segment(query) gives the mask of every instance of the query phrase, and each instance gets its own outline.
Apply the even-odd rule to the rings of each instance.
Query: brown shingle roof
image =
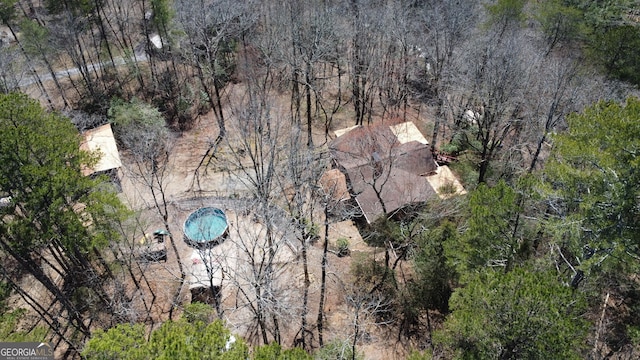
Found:
[[[408,172],[400,170],[394,170],[391,174],[388,181],[381,186],[377,187],[380,193],[380,197],[384,203],[387,213],[391,213],[409,204],[427,201],[437,193],[424,178]],[[373,186],[368,186],[364,191],[357,195],[356,199],[368,222],[372,222],[385,212]]]
[[[351,130],[338,137],[329,145],[334,159],[340,168],[345,171],[352,188],[353,193],[368,222],[372,221],[384,213],[381,199],[387,212],[390,213],[408,204],[425,201],[437,194],[424,176],[435,172],[437,166],[427,145],[414,140],[402,143],[398,139],[388,124],[378,124],[373,126],[359,127]]]
[[[373,153],[377,153],[384,157],[389,154],[392,149],[399,144],[395,135],[390,129],[388,125],[378,124],[379,125],[361,126],[353,129],[339,137],[333,140],[329,146],[333,157],[342,167],[347,168],[358,166],[369,162]]]
[[[347,187],[346,178],[344,174],[337,169],[332,169],[327,171],[321,176],[320,181],[322,188],[327,195],[331,197],[332,200],[337,201],[348,200],[351,198]]]

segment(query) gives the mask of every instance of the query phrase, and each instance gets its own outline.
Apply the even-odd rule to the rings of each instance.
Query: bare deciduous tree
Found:
[[[563,124],[565,116],[572,111],[577,111],[576,107],[580,102],[579,94],[580,90],[577,81],[578,63],[569,58],[565,59],[545,58],[537,67],[537,76],[533,77],[528,87],[530,102],[526,104],[528,112],[524,114],[528,119],[528,125],[534,130],[535,136],[534,150],[529,163],[528,172],[533,172],[540,159],[543,147],[550,134]]]
[[[478,183],[486,182],[491,162],[503,149],[518,143],[519,136],[524,125],[522,114],[522,107],[525,100],[523,96],[526,87],[534,73],[532,71],[536,60],[536,54],[531,52],[529,46],[520,42],[519,32],[508,32],[497,42],[491,37],[482,38],[479,43],[469,43],[465,59],[469,65],[468,71],[462,73],[457,86],[464,95],[466,104],[460,113],[460,125],[471,130],[463,132],[466,143],[478,156]],[[474,114],[464,118],[461,113],[468,110]]]
[[[427,104],[436,103],[438,108],[431,139],[431,146],[434,151],[438,143],[438,135],[441,130],[441,124],[446,116],[452,89],[452,82],[460,70],[457,58],[465,54],[461,50],[465,42],[473,32],[478,20],[478,3],[474,1],[457,1],[453,2],[431,1],[424,1],[421,6],[410,7],[410,11],[416,11],[411,23],[414,27],[412,53],[418,60],[413,88],[416,92],[416,97]]]
[[[253,213],[257,221],[265,227],[259,234],[249,235],[238,234],[241,243],[238,245],[249,260],[249,272],[247,282],[252,285],[250,290],[242,289],[242,295],[255,317],[258,326],[257,330],[265,344],[271,341],[281,342],[280,318],[282,314],[278,307],[279,293],[275,290],[277,286],[274,279],[280,272],[276,260],[279,250],[283,245],[284,238],[277,226],[278,220],[283,217],[274,211],[273,205],[281,194],[278,190],[278,179],[281,163],[284,159],[283,145],[287,140],[288,134],[282,118],[278,114],[278,109],[271,108],[270,93],[273,90],[269,70],[265,73],[252,73],[256,68],[252,58],[243,58],[240,62],[249,76],[247,80],[245,96],[232,103],[232,109],[234,122],[228,125],[233,128],[226,140],[226,145],[228,152],[226,163],[229,174],[245,185],[253,199]]]
[[[378,78],[379,64],[383,45],[381,41],[384,28],[378,21],[383,17],[385,9],[374,2],[366,3],[359,0],[350,0],[349,7],[351,18],[351,39],[349,51],[350,75],[352,90],[352,98],[355,114],[355,125],[362,125],[365,121],[370,124],[373,114],[373,105]]]
[[[234,244],[234,253],[228,254],[222,259],[225,279],[235,297],[235,306],[231,309],[226,309],[224,313],[236,313],[236,318],[245,319],[244,323],[235,325],[245,329],[250,340],[267,344],[273,342],[282,343],[282,332],[292,330],[294,320],[299,311],[299,298],[290,277],[285,272],[295,256],[291,249],[292,243],[290,230],[281,226],[286,224],[282,219],[285,214],[274,207],[267,211],[260,212],[248,211],[235,217],[228,240]],[[255,209],[261,205],[255,201],[247,201],[248,209]]]
[[[357,355],[357,344],[365,338],[371,327],[379,327],[391,324],[393,322],[387,318],[391,304],[390,299],[379,294],[372,293],[366,289],[363,289],[353,285],[345,285],[345,299],[350,310],[349,317],[352,328],[351,341],[351,346],[352,360],[355,360]]]
[[[136,101],[112,106],[110,113],[115,124],[115,133],[118,139],[131,153],[133,161],[129,174],[131,178],[144,187],[144,191],[150,192],[150,198],[143,198],[143,201],[148,201],[150,206],[156,209],[168,234],[173,251],[177,259],[179,270],[179,285],[177,289],[169,312],[171,318],[186,277],[186,274],[175,241],[174,233],[171,228],[170,211],[167,196],[167,189],[172,163],[171,157],[173,140],[170,133],[164,124],[164,119],[157,110],[149,105]]]

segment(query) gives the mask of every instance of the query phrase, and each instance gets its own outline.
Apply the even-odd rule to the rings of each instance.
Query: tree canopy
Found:
[[[570,45],[582,44],[585,48],[585,52],[591,62],[602,68],[609,76],[630,82],[636,85],[640,84],[640,63],[639,59],[640,29],[637,14],[637,9],[640,4],[637,0],[622,0],[588,1],[579,0],[559,1],[544,1],[540,8],[538,16],[552,46],[559,42],[564,42]]]
[[[284,349],[277,343],[256,347],[250,355],[249,348],[241,338],[231,333],[219,319],[209,323],[208,319],[212,309],[206,305],[194,302],[186,307],[183,317],[176,321],[166,321],[158,329],[153,330],[148,340],[145,336],[145,327],[141,324],[120,324],[106,331],[97,331],[85,345],[82,355],[89,360],[96,359],[104,360],[111,359],[117,360],[158,359],[191,359],[198,360],[202,359],[239,360],[253,359],[258,360],[274,359],[291,360],[308,360],[312,358],[307,352],[300,348]]]
[[[93,256],[102,246],[121,237],[116,225],[127,215],[127,211],[114,192],[109,190],[102,177],[92,178],[83,176],[81,170],[97,162],[99,154],[91,154],[80,149],[80,135],[68,119],[56,113],[48,113],[35,101],[23,94],[0,94],[0,165],[0,195],[9,202],[0,208],[0,250],[4,256],[12,258],[21,270],[33,275],[62,306],[62,314],[54,314],[46,309],[46,304],[31,301],[55,332],[60,331],[57,317],[62,316],[81,333],[88,334],[89,330],[83,320],[85,310],[105,311],[112,317],[111,303],[104,287],[103,279],[110,274],[92,264]],[[3,261],[3,274],[14,272],[10,262]],[[52,271],[44,271],[40,263],[45,261]],[[48,256],[54,257],[55,261],[47,260]],[[54,279],[59,276],[63,281]]]
[[[8,342],[39,341],[44,341],[47,329],[41,326],[26,331],[18,329],[18,323],[24,316],[26,312],[26,309],[11,309],[7,304],[7,298],[11,293],[11,288],[6,282],[0,282],[0,340]]]
[[[568,287],[560,283],[553,273],[533,271],[529,269],[519,268],[507,273],[489,270],[481,272],[463,288],[457,289],[452,296],[450,303],[452,313],[445,323],[444,328],[436,337],[438,343],[449,346],[458,359],[579,359],[588,327],[586,321],[581,318],[586,302]]]
[[[93,154],[80,150],[80,135],[67,118],[55,113],[48,113],[36,102],[25,94],[0,95],[0,127],[3,138],[0,144],[0,191],[11,198],[11,205],[0,210],[2,215],[13,215],[9,218],[4,217],[1,224],[3,245],[18,251],[22,254],[46,245],[54,238],[69,250],[86,252],[94,246],[102,246],[119,235],[113,231],[113,220],[119,216],[123,206],[114,194],[100,189],[103,178],[93,179],[82,175],[81,170],[96,163],[100,154]],[[84,226],[90,221],[92,227]]]
[[[574,252],[581,253],[583,249],[589,249],[589,258],[585,266],[589,268],[603,264],[622,265],[632,265],[635,269],[640,252],[640,159],[638,155],[640,151],[640,99],[629,97],[624,105],[610,101],[597,103],[579,114],[574,114],[567,119],[569,127],[568,131],[555,136],[552,158],[544,173],[548,184],[554,190],[551,204],[556,216],[557,234],[571,240]]]
[[[315,347],[315,358],[359,358],[358,347],[372,339],[399,344],[429,350],[433,357],[492,358],[575,358],[587,343],[595,355],[627,347],[640,350],[640,234],[638,154],[640,99],[618,103],[640,83],[640,0],[281,1],[105,0],[22,1],[0,0],[0,19],[10,33],[0,34],[0,92],[23,91],[39,99],[51,112],[24,94],[0,94],[0,276],[34,315],[49,328],[52,342],[65,344],[74,357],[87,337],[102,327],[84,349],[88,358],[307,358]],[[410,196],[411,185],[391,189],[378,152],[365,148],[359,161],[374,173],[372,186],[385,216],[372,225],[357,220],[362,204],[353,174],[334,162],[326,144],[347,124],[367,125],[412,120],[420,130],[433,130],[429,144],[436,160],[448,163],[468,193],[456,192],[452,181],[438,187],[431,180],[448,174],[438,171],[419,174],[434,187],[408,200],[411,204],[390,212],[379,190]],[[213,317],[207,305],[186,306],[182,320],[170,321],[183,304],[190,265],[177,241],[182,212],[212,197],[237,217],[227,224],[247,262],[225,263],[216,315],[246,332],[247,340],[262,344],[251,349]],[[52,109],[73,113],[78,128],[110,121],[124,156],[123,194],[139,211],[132,220],[103,175],[81,176],[102,154],[80,151],[81,136],[68,119]],[[141,240],[161,221],[171,246],[165,264],[142,261],[152,244]],[[0,338],[26,339],[33,335],[19,331],[24,310],[0,307]],[[333,225],[349,217],[367,244],[384,248],[384,253],[360,258],[358,236],[352,237],[353,259],[345,236]],[[336,204],[318,179],[331,166],[351,198]],[[408,153],[422,146],[393,137]],[[280,261],[280,248],[295,255],[296,261]],[[336,260],[330,237],[339,234]],[[585,341],[585,318],[593,325]],[[336,309],[349,315],[336,323]],[[340,270],[352,264],[352,279]],[[397,164],[413,174],[412,163]],[[157,325],[116,325],[141,321]],[[226,272],[226,266],[251,270]],[[316,239],[324,238],[321,256]]]
[[[98,331],[87,343],[82,354],[88,359],[154,359],[229,359],[245,360],[248,355],[248,348],[240,339],[234,338],[219,320],[208,324],[201,321],[189,322],[184,318],[177,321],[167,321],[160,327],[153,331],[149,340],[145,340],[145,330],[143,325],[121,324],[106,331]]]

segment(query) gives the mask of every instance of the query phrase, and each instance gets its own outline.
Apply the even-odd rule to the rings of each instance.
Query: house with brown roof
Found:
[[[336,131],[337,136],[329,145],[334,167],[344,174],[346,186],[369,224],[383,215],[390,216],[408,205],[424,202],[435,196],[446,196],[439,193],[441,186],[450,182],[455,188],[457,193],[464,193],[464,189],[452,173],[435,162],[427,141],[414,123],[394,121],[365,126],[358,126]]]

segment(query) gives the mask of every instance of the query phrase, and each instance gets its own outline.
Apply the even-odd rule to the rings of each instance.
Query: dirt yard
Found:
[[[183,133],[175,139],[166,173],[163,178],[164,192],[169,208],[169,225],[174,238],[178,254],[168,247],[168,260],[164,263],[149,263],[144,270],[148,275],[157,294],[153,313],[159,320],[167,318],[173,294],[179,283],[178,258],[188,270],[191,250],[182,239],[182,225],[189,213],[202,206],[219,206],[227,212],[230,223],[230,242],[235,246],[246,248],[245,239],[238,234],[254,223],[249,209],[241,209],[228,199],[240,196],[249,189],[232,173],[215,170],[215,162],[207,171],[201,170],[197,179],[194,175],[195,169],[219,131],[212,113],[200,117],[192,130]],[[325,341],[332,339],[351,339],[353,335],[353,310],[345,303],[345,288],[352,258],[329,254],[328,265]],[[300,244],[292,237],[289,242],[293,251],[293,257],[279,265],[281,279],[276,286],[284,293],[287,304],[281,305],[293,309],[281,322],[294,325],[283,327],[283,343],[287,346],[294,344],[295,332],[300,324],[300,308],[304,279],[299,254]],[[163,228],[150,188],[141,180],[129,158],[124,152],[122,174],[122,197],[132,208],[141,210],[144,215],[147,233]],[[227,278],[223,280],[221,309],[225,320],[233,331],[249,339],[256,340],[249,326],[251,315],[238,289],[246,286]],[[382,330],[365,323],[366,335],[358,344],[359,351],[363,352],[366,359],[402,359],[407,355],[404,346],[395,342],[395,333],[391,336]],[[317,318],[321,273],[322,244],[319,240],[309,250],[310,289],[308,322],[313,327]],[[352,220],[330,223],[329,240],[332,245],[339,238],[348,238],[352,252],[375,252],[363,241]],[[424,134],[430,134],[432,126],[424,109],[411,111],[407,119],[413,121]],[[346,109],[333,120],[332,130],[350,126],[350,110]],[[230,267],[231,260],[222,265],[233,269],[228,271],[243,273],[237,266],[251,267],[241,253]],[[324,144],[336,135],[330,132],[330,139],[325,139],[324,128],[315,128],[314,133],[314,144]],[[182,304],[189,304],[191,296],[185,284],[179,298]],[[242,85],[230,85],[228,98],[232,98],[244,90]],[[254,242],[258,236],[249,236]],[[313,345],[317,346],[317,339],[313,339]]]

